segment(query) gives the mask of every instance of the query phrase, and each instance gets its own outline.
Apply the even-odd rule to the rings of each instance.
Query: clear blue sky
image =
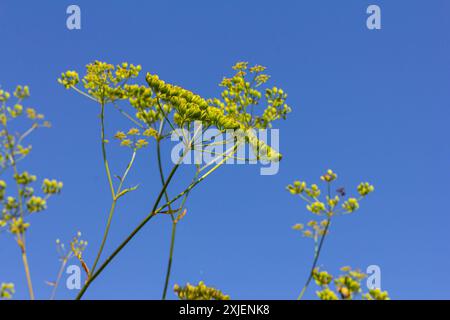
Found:
[[[172,284],[204,280],[236,298],[289,299],[296,297],[307,275],[312,255],[312,242],[299,236],[289,228],[295,223],[308,221],[310,216],[300,201],[285,192],[285,186],[296,178],[314,182],[326,168],[333,168],[341,177],[340,183],[350,188],[362,180],[371,181],[377,189],[355,215],[337,219],[326,243],[320,265],[335,274],[343,264],[363,268],[375,263],[382,268],[382,286],[395,298],[450,298],[449,213],[450,150],[448,146],[450,106],[450,44],[448,34],[450,26],[450,3],[444,0],[420,1],[343,0],[339,1],[75,1],[82,9],[82,31],[68,31],[65,26],[67,1],[1,1],[0,5],[0,84],[10,90],[17,84],[29,84],[32,91],[31,104],[39,107],[53,123],[53,129],[39,131],[33,138],[33,155],[23,165],[40,176],[60,178],[65,184],[64,193],[50,202],[48,211],[31,218],[32,227],[28,236],[31,268],[38,298],[47,298],[51,290],[43,281],[55,278],[58,266],[54,243],[56,237],[68,241],[78,229],[89,242],[86,258],[91,264],[104,227],[109,199],[99,146],[98,108],[87,100],[63,89],[56,81],[61,71],[82,68],[94,59],[117,63],[125,61],[142,65],[144,69],[207,96],[219,95],[218,83],[235,61],[244,60],[268,66],[274,82],[288,92],[293,111],[286,122],[280,122],[282,161],[279,175],[261,177],[257,166],[226,166],[190,195],[188,215],[179,226]],[[149,224],[95,282],[85,298],[160,298],[169,242],[170,220],[160,217]],[[154,148],[139,154],[136,170],[130,175],[130,184],[141,183],[141,188],[120,203],[106,252],[110,252],[150,209],[160,183],[156,170]],[[16,283],[17,298],[26,298],[27,294],[19,252],[11,236],[0,234],[0,280]],[[382,10],[382,31],[369,31],[364,23],[368,4],[379,4]],[[126,124],[111,109],[107,114],[109,135]],[[125,164],[124,150],[112,148],[112,164],[119,172]],[[59,298],[72,298],[76,293],[60,287]],[[181,173],[184,182],[192,172],[185,167]],[[182,188],[182,184],[173,186],[172,193]]]

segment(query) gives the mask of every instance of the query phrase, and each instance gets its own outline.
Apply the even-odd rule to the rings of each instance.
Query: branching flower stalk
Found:
[[[107,141],[105,133],[105,108],[107,103],[116,101],[115,95],[113,91],[120,87],[130,79],[137,77],[140,70],[140,66],[133,66],[123,65],[117,68],[116,72],[113,74],[113,67],[103,63],[95,63],[87,66],[88,71],[86,76],[83,80],[85,87],[88,91],[87,93],[76,87],[78,80],[78,75],[70,71],[63,75],[59,82],[64,85],[67,89],[71,88],[82,95],[100,104],[101,147],[103,162],[107,178],[112,200],[103,236],[94,262],[88,275],[94,273],[101,257],[108,237],[112,221],[119,198],[127,193],[136,189],[135,187],[122,190],[126,178],[134,163],[137,150],[146,145],[136,143],[130,146],[133,150],[131,158],[127,165],[124,174],[119,179],[119,184],[116,190],[113,179],[108,160],[106,147]]]
[[[221,84],[224,89],[220,99],[205,99],[183,88],[166,83],[157,76],[148,73],[146,77],[147,86],[143,85],[129,84],[128,80],[137,77],[141,67],[125,63],[116,66],[97,61],[87,66],[87,72],[82,81],[87,92],[76,87],[80,80],[77,72],[71,71],[62,74],[59,82],[69,89],[72,88],[93,100],[101,101],[103,107],[110,101],[120,113],[140,128],[130,128],[127,133],[119,130],[114,137],[119,140],[122,147],[142,147],[148,144],[146,138],[152,137],[156,139],[158,162],[162,188],[155,201],[150,212],[109,257],[97,268],[98,258],[92,269],[87,281],[76,298],[81,298],[88,287],[143,226],[155,216],[159,214],[168,214],[172,221],[172,228],[169,258],[163,292],[163,300],[166,296],[172,266],[176,229],[176,225],[186,212],[185,202],[190,191],[230,158],[236,158],[236,152],[242,144],[247,143],[252,146],[258,159],[264,158],[270,161],[280,161],[281,155],[255,136],[252,130],[269,128],[274,120],[285,119],[290,109],[285,103],[287,96],[282,90],[275,87],[265,90],[266,107],[259,116],[253,114],[254,109],[259,103],[263,94],[256,88],[267,82],[269,77],[262,72],[266,69],[260,66],[249,68],[247,63],[241,62],[235,65],[236,74],[230,78],[224,78]],[[201,136],[194,124],[200,121],[205,130],[216,127],[222,134],[228,130],[238,130],[242,133],[234,138],[232,147],[220,154],[212,161],[202,167],[198,166],[192,183],[171,200],[167,188],[186,155],[195,149],[196,143]],[[161,142],[174,134],[178,135],[185,144],[182,156],[177,161],[165,180],[161,156]],[[117,102],[129,100],[135,112],[135,117],[122,109]],[[183,198],[178,208],[174,211],[173,204],[181,198]],[[164,132],[165,124],[169,124],[170,130]],[[253,76],[250,81],[246,80],[247,73]],[[112,191],[113,199],[117,192]],[[162,198],[166,203],[161,206]],[[144,136],[139,140],[136,136]],[[200,152],[207,152],[203,148]]]
[[[78,260],[82,260],[82,254],[87,246],[88,245],[87,241],[81,239],[81,232],[78,232],[76,236],[72,240],[70,243],[70,249],[68,250],[62,242],[58,238],[56,241],[56,247],[60,262],[60,266],[55,282],[48,282],[49,285],[53,287],[51,295],[49,300],[54,300],[56,297],[57,290],[64,271],[66,267],[68,262],[75,256]]]
[[[35,299],[28,258],[26,244],[26,232],[30,225],[25,219],[29,215],[45,210],[47,205],[47,201],[51,195],[59,194],[62,188],[62,183],[55,180],[43,179],[42,190],[46,197],[36,196],[34,189],[30,186],[38,179],[27,171],[19,172],[17,163],[23,159],[31,152],[31,145],[27,146],[23,146],[23,142],[33,131],[39,127],[49,127],[50,123],[44,120],[44,116],[31,107],[24,110],[22,102],[30,96],[28,87],[17,86],[13,96],[18,100],[12,105],[8,105],[10,102],[10,94],[4,90],[0,90],[0,99],[1,103],[0,117],[0,121],[3,128],[0,132],[0,164],[2,168],[2,174],[8,168],[12,168],[13,176],[17,190],[17,196],[6,196],[6,192],[7,184],[4,180],[0,180],[0,202],[3,208],[1,212],[0,223],[0,228],[5,228],[14,235],[21,252],[21,257],[24,268],[29,295],[31,300]],[[19,118],[23,118],[24,114],[32,123],[31,127],[22,134],[12,135],[8,124]]]
[[[287,187],[288,191],[292,194],[298,196],[307,203],[306,208],[315,215],[325,217],[322,221],[310,220],[307,225],[307,229],[303,224],[295,224],[292,229],[302,231],[304,236],[313,238],[314,242],[314,255],[312,265],[306,281],[297,299],[301,300],[311,282],[314,278],[319,258],[321,254],[326,236],[329,232],[330,225],[333,217],[339,215],[352,213],[359,209],[359,202],[370,193],[374,191],[374,187],[368,183],[361,183],[356,190],[359,194],[359,198],[350,197],[344,200],[343,199],[346,195],[345,188],[340,188],[336,190],[336,195],[332,196],[332,184],[337,178],[337,174],[329,169],[320,179],[326,183],[326,196],[324,202],[319,199],[322,192],[316,183],[309,186],[305,182],[297,181]],[[337,205],[342,201],[344,201],[340,209]]]

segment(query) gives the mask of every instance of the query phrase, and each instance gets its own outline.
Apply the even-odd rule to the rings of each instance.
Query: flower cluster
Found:
[[[77,258],[84,270],[89,277],[90,273],[90,272],[88,267],[83,258],[83,254],[88,244],[87,240],[82,240],[81,237],[81,232],[78,232],[77,234],[72,240],[70,244],[71,252],[70,258],[72,255]]]
[[[20,161],[30,153],[31,149],[31,145],[24,145],[25,138],[35,130],[40,127],[50,127],[50,123],[46,121],[44,115],[37,112],[36,109],[28,107],[26,109],[23,104],[24,100],[30,97],[30,89],[26,86],[17,86],[13,94],[16,100],[12,101],[10,93],[4,90],[0,90],[0,100],[1,104],[0,117],[0,124],[2,127],[0,130],[0,168],[4,170],[12,165]],[[13,130],[9,128],[11,121],[26,117],[31,123],[28,129],[24,131],[22,135],[16,134],[12,134]]]
[[[126,133],[119,131],[113,136],[120,141],[120,145],[125,147],[129,147],[136,150],[147,146],[149,142],[145,138],[152,137],[157,137],[157,133],[154,129],[150,128],[144,131],[141,136],[141,131],[136,128],[132,128]],[[144,138],[140,138],[140,137],[144,136]]]
[[[72,240],[70,244],[71,252],[73,255],[79,259],[83,258],[82,257],[82,255],[88,244],[89,243],[85,240],[82,240],[81,237],[81,232],[78,232],[77,234]],[[58,241],[57,239],[57,243],[58,245]]]
[[[58,255],[60,261],[66,262],[75,256],[78,259],[82,259],[83,252],[84,252],[88,244],[87,240],[82,240],[81,237],[82,236],[81,232],[77,232],[77,233],[72,239],[69,246],[69,251],[63,242],[59,239],[56,240],[56,248]]]
[[[55,180],[44,179],[42,187],[43,191],[46,196],[44,198],[36,195],[34,189],[30,185],[36,180],[36,176],[32,175],[27,172],[22,172],[24,173],[14,175],[14,179],[19,188],[18,197],[6,196],[6,191],[7,185],[5,181],[0,180],[0,202],[3,207],[0,217],[0,228],[9,225],[9,231],[14,234],[22,234],[29,228],[29,223],[25,222],[24,217],[28,214],[36,213],[45,210],[47,206],[47,199],[52,195],[59,194],[62,188],[62,183]]]
[[[357,270],[353,270],[349,267],[343,267],[340,271],[346,272],[336,279],[335,282],[336,289],[342,299],[349,300],[353,299],[355,295],[360,294],[362,291],[361,286],[361,282],[367,275]]]
[[[282,89],[275,87],[271,88],[267,88],[262,92],[259,87],[266,83],[270,78],[267,74],[263,73],[267,68],[258,65],[251,67],[248,66],[248,62],[239,62],[232,67],[236,71],[235,75],[229,78],[224,78],[219,86],[225,87],[221,95],[222,100],[218,99],[214,99],[210,100],[213,104],[226,111],[226,113],[235,117],[246,129],[251,128],[264,129],[271,127],[271,123],[278,119],[285,119],[287,114],[291,112],[291,108],[285,103],[287,95]],[[259,116],[254,114],[255,110],[261,102],[264,93],[264,96],[266,105]]]
[[[358,270],[354,270],[350,267],[347,266],[340,269],[344,273],[333,281],[334,286],[334,290],[330,287],[332,283],[333,277],[332,275],[325,271],[320,271],[316,268],[313,272],[313,277],[316,284],[322,289],[316,293],[320,300],[352,300],[361,294],[362,298],[370,300],[388,300],[389,298],[388,293],[377,289],[369,290],[368,294],[362,294],[362,290],[361,281],[367,277],[366,274]]]
[[[332,196],[331,187],[332,183],[337,180],[337,174],[331,170],[327,170],[325,174],[321,176],[321,180],[325,182],[327,186],[327,190],[325,199],[320,199],[321,194],[324,194],[317,184],[308,185],[306,182],[296,181],[294,183],[287,186],[287,190],[294,195],[299,195],[306,203],[307,210],[318,216],[325,216],[329,218],[337,214],[351,213],[359,209],[359,201],[370,193],[374,191],[374,187],[368,183],[361,183],[357,188],[360,198],[350,197],[344,200],[345,192],[343,188],[336,189],[336,194]],[[340,202],[342,202],[341,208],[337,207]]]
[[[63,185],[63,183],[53,179],[54,180],[44,179],[42,187],[42,191],[45,192],[43,193],[49,195],[58,194],[61,192]]]
[[[389,296],[387,291],[381,291],[380,289],[376,288],[377,289],[372,289],[368,291],[370,292],[366,294],[362,297],[365,298],[367,300],[390,300]]]
[[[223,294],[220,290],[210,287],[206,286],[203,281],[200,281],[196,287],[188,283],[183,288],[178,285],[174,285],[174,290],[180,300],[228,300],[231,298],[227,295]]]
[[[96,61],[86,66],[86,74],[82,79],[87,94],[76,87],[81,77],[74,71],[68,71],[62,74],[58,81],[67,88],[72,88],[86,95],[103,104],[127,99],[136,112],[132,121],[141,123],[147,129],[154,129],[157,123],[166,119],[170,122],[171,128],[175,129],[172,122],[180,128],[191,128],[193,122],[199,121],[205,129],[209,127],[215,127],[221,130],[241,130],[244,141],[250,144],[259,159],[266,159],[270,161],[280,161],[281,155],[263,142],[259,140],[252,130],[269,128],[274,120],[284,119],[291,110],[286,104],[287,94],[281,89],[276,87],[264,89],[264,93],[258,89],[269,80],[269,76],[263,73],[266,69],[261,66],[249,67],[247,62],[237,63],[233,68],[237,72],[232,78],[224,78],[220,85],[224,88],[220,98],[206,99],[201,96],[179,86],[168,83],[151,73],[147,73],[146,78],[147,86],[128,83],[130,79],[136,78],[142,67],[125,63],[115,66],[104,62]],[[134,148],[145,146],[144,140],[135,140],[126,138],[122,132],[115,136],[121,141],[122,146]],[[261,111],[259,116],[252,114],[263,99],[266,107]],[[151,135],[156,137],[157,133],[151,131]],[[247,74],[252,75],[249,80]]]
[[[86,66],[86,75],[81,80],[89,95],[93,97],[98,101],[102,103],[110,102],[125,98],[125,92],[122,86],[130,79],[136,78],[141,70],[141,66],[125,63],[116,66],[100,61],[96,61]],[[68,71],[61,74],[61,76],[58,80],[58,82],[68,89],[75,88],[80,81],[80,78],[77,72],[73,71]]]
[[[302,224],[295,224],[292,228],[295,230],[301,231],[303,235],[303,236],[307,237],[312,238],[316,241],[322,236],[328,233],[328,228],[331,223],[328,219],[324,219],[320,221],[312,220],[310,220],[306,225],[306,226]]]
[[[156,102],[166,104],[166,111],[176,110],[173,116],[174,121],[180,128],[195,121],[201,121],[205,127],[214,126],[220,129],[239,129],[241,124],[232,116],[228,116],[223,109],[211,106],[209,102],[200,96],[190,91],[175,85],[170,84],[160,80],[158,76],[148,73],[146,79],[148,86],[156,96]],[[156,106],[160,109],[159,105]]]
[[[1,283],[0,290],[0,299],[11,299],[13,295],[15,292],[14,284],[12,283]]]
[[[361,293],[361,289],[360,282],[366,275],[358,271],[351,270],[351,268],[342,268],[347,273],[334,280],[335,292],[330,287],[333,277],[325,271],[321,271],[316,267],[322,248],[323,241],[329,232],[332,219],[336,215],[341,214],[352,213],[359,209],[361,199],[365,197],[370,193],[374,191],[374,187],[368,183],[361,183],[357,188],[359,198],[351,197],[346,197],[346,193],[343,187],[338,188],[334,194],[332,186],[339,176],[331,170],[327,170],[320,178],[326,185],[324,192],[316,183],[310,185],[303,181],[297,181],[287,186],[287,190],[293,195],[297,195],[306,202],[306,209],[311,212],[316,216],[325,217],[320,220],[311,220],[306,225],[300,224],[293,225],[293,229],[302,232],[303,236],[314,239],[314,256],[312,270],[307,281],[298,298],[301,299],[312,279],[323,289],[317,292],[317,296],[322,300],[353,299],[354,295]]]
[[[26,215],[42,211],[46,208],[48,199],[51,195],[58,194],[62,188],[62,183],[55,180],[44,179],[42,187],[45,197],[41,197],[35,194],[35,190],[32,186],[37,179],[37,177],[27,171],[20,172],[18,168],[19,162],[31,151],[31,146],[23,146],[23,141],[36,129],[40,127],[48,127],[49,123],[44,120],[44,116],[31,107],[24,110],[22,104],[23,100],[30,97],[30,92],[28,86],[17,86],[13,95],[17,100],[13,106],[9,105],[11,96],[8,92],[1,90],[0,95],[2,103],[0,111],[0,122],[2,126],[0,133],[0,165],[3,171],[11,167],[13,170],[12,180],[17,186],[17,195],[7,193],[9,189],[6,181],[0,179],[0,203],[1,207],[0,216],[0,228],[6,228],[13,234],[20,237],[24,234],[29,227],[29,223],[25,221]],[[11,132],[16,131],[14,127],[15,122],[21,115],[31,120],[31,126],[23,134],[11,134]],[[23,126],[18,123],[17,127]]]

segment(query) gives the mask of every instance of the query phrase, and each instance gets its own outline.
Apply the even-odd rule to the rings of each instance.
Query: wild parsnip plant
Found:
[[[104,235],[95,260],[88,274],[88,278],[77,298],[81,298],[90,285],[104,269],[144,226],[156,215],[168,215],[172,222],[171,242],[162,298],[165,300],[170,279],[177,225],[186,213],[186,201],[190,191],[221,166],[229,159],[237,159],[238,148],[246,144],[253,148],[257,159],[265,159],[269,161],[280,161],[281,154],[269,146],[255,135],[254,130],[270,128],[273,121],[285,118],[291,110],[285,102],[287,95],[283,90],[276,87],[262,89],[269,79],[263,66],[249,67],[247,62],[239,62],[233,67],[235,74],[229,78],[224,78],[220,85],[223,89],[219,98],[206,99],[184,88],[167,83],[154,74],[146,73],[146,85],[132,83],[141,71],[141,67],[126,63],[115,66],[104,62],[95,61],[87,66],[85,76],[81,79],[76,71],[68,71],[62,74],[59,81],[65,88],[72,89],[97,103],[100,109],[101,145],[103,160],[112,198]],[[156,152],[161,188],[148,214],[120,245],[100,265],[100,260],[108,235],[117,202],[124,195],[137,187],[124,188],[124,181],[132,166],[138,150],[149,145],[151,139],[155,140]],[[107,139],[105,133],[105,109],[107,105],[115,108],[132,123],[130,128],[118,129],[114,136],[122,146],[131,150],[132,155],[124,173],[120,176],[118,182],[114,183],[107,156]],[[204,165],[196,164],[191,183],[174,196],[169,195],[168,187],[185,157],[192,151],[207,152],[206,148],[214,144],[231,145],[224,153],[213,153],[214,159]],[[162,158],[162,143],[168,140],[174,133],[186,144],[183,152],[166,175]],[[212,142],[204,144],[198,149],[197,139],[209,128],[215,128],[221,133],[231,130],[236,130],[230,141]],[[200,121],[202,126],[195,126]],[[128,104],[124,109],[123,104]]]
[[[44,120],[44,115],[39,113],[33,108],[28,108],[23,106],[24,101],[29,98],[30,94],[28,86],[18,86],[14,92],[14,101],[9,92],[0,89],[0,100],[1,104],[0,117],[1,128],[0,133],[0,164],[2,176],[0,183],[0,201],[2,208],[0,219],[0,228],[12,234],[20,250],[26,277],[30,299],[35,298],[27,252],[26,233],[30,226],[28,219],[30,215],[35,215],[45,210],[49,198],[60,193],[63,187],[63,183],[55,180],[43,179],[41,188],[42,195],[38,195],[32,185],[37,181],[37,177],[27,171],[23,171],[19,166],[26,157],[30,154],[32,147],[25,144],[27,137],[40,127],[49,127],[50,123]],[[1,284],[1,298],[10,298],[14,291],[14,286],[10,284]],[[5,177],[6,173],[10,173],[9,177]]]
[[[338,298],[337,294],[330,289],[329,285],[333,277],[324,271],[320,272],[317,267],[318,261],[322,251],[324,241],[330,230],[331,223],[334,218],[338,216],[353,213],[359,209],[361,200],[374,191],[374,187],[367,182],[360,183],[357,189],[358,196],[346,197],[346,191],[343,187],[333,190],[333,184],[337,179],[337,174],[330,169],[320,178],[325,185],[325,191],[322,191],[320,187],[316,184],[309,185],[303,181],[296,181],[292,184],[287,186],[287,190],[292,194],[300,197],[306,204],[306,209],[312,213],[316,218],[309,221],[306,225],[302,224],[293,225],[293,229],[302,232],[303,236],[314,239],[314,253],[312,266],[307,279],[298,297],[299,301],[303,297],[311,281],[314,279],[316,283],[322,287],[322,291],[317,292],[320,299],[327,300],[333,300]],[[363,273],[346,268],[343,269],[347,274],[336,279],[336,284],[337,290],[343,299],[352,299],[355,293],[360,293],[360,282],[365,276]]]

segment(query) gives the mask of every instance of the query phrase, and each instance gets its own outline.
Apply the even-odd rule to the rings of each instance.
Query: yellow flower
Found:
[[[325,181],[326,182],[331,182],[337,179],[337,174],[335,174],[330,168],[325,175],[321,176],[321,180]]]
[[[342,206],[346,212],[350,213],[356,211],[359,207],[359,203],[357,199],[355,198],[349,198]]]
[[[126,139],[122,140],[122,141],[120,145],[122,146],[124,146],[128,147],[132,145],[132,141],[129,139]]]
[[[156,138],[158,137],[158,133],[154,128],[150,128],[146,130],[143,133],[144,136],[152,137]]]
[[[144,139],[141,139],[137,140],[135,145],[137,149],[139,149],[148,145],[148,142]]]
[[[304,228],[303,224],[296,224],[291,228],[294,230],[302,230]]]
[[[13,295],[15,292],[14,284],[12,283],[2,283],[0,287],[0,299],[11,299]]]
[[[114,137],[119,140],[122,140],[127,138],[127,135],[123,132],[122,131],[118,131],[115,135]]]
[[[42,187],[43,192],[46,194],[58,194],[61,192],[63,185],[63,183],[56,180],[54,180],[44,179]]]
[[[387,291],[381,291],[381,290],[377,288],[378,289],[371,289],[368,294],[364,295],[364,298],[368,300],[390,300],[389,296]]]
[[[128,132],[127,134],[130,135],[139,135],[140,133],[139,129],[135,128],[131,128]]]
[[[374,186],[370,185],[369,183],[365,182],[366,183],[362,183],[358,186],[357,190],[360,195],[364,197],[365,196],[374,191]]]
[[[312,205],[307,205],[307,209],[313,213],[318,214],[320,214],[326,211],[326,209],[325,204],[319,201],[317,201],[311,204]]]
[[[28,200],[27,205],[27,210],[31,213],[33,213],[41,211],[45,209],[46,207],[46,200],[40,197],[36,196],[33,196]]]
[[[322,271],[320,272],[317,267],[313,272],[313,277],[317,285],[322,286],[324,286],[329,285],[333,278],[329,273],[325,271]]]
[[[304,182],[296,181],[292,184],[294,185],[288,185],[287,188],[290,193],[294,195],[303,193],[303,192],[306,188],[306,183]]]
[[[10,232],[14,234],[22,234],[27,230],[30,225],[31,224],[27,223],[24,222],[22,217],[18,218],[13,218],[13,220],[10,226]]]
[[[316,184],[314,184],[308,189],[306,189],[306,192],[309,197],[314,198],[318,198],[320,196],[321,192],[319,188]]]
[[[324,300],[338,300],[338,299],[337,295],[333,291],[328,288],[326,288],[321,291],[317,291],[316,293],[319,298],[319,299]]]
[[[180,300],[229,300],[231,296],[223,294],[220,290],[210,287],[206,286],[203,281],[200,281],[196,287],[188,283],[183,287],[176,284],[174,287],[174,290]]]
[[[61,76],[58,80],[58,82],[64,86],[67,89],[71,88],[73,86],[77,85],[79,82],[79,76],[77,72],[73,71],[68,71],[66,72],[61,74]]]

